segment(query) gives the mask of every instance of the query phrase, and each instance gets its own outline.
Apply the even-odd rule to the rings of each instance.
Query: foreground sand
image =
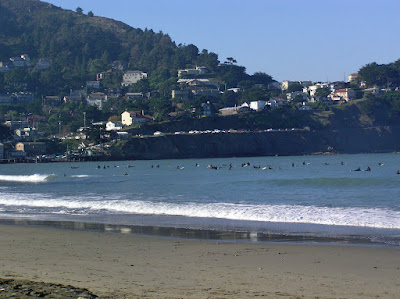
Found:
[[[22,279],[72,285],[86,289],[103,298],[245,298],[263,296],[270,298],[371,298],[400,298],[400,249],[333,246],[228,243],[212,241],[188,240],[141,236],[126,234],[109,234],[16,226],[0,226],[0,277]]]

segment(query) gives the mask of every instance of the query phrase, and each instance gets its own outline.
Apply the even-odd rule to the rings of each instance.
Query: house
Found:
[[[348,82],[352,82],[356,80],[359,76],[359,74],[357,73],[353,73],[349,75],[348,78]]]
[[[145,115],[143,110],[141,111],[126,111],[121,114],[121,121],[123,125],[128,126],[132,125],[133,124],[143,123],[150,122],[154,120],[154,118],[148,115]]]
[[[226,90],[228,91],[232,91],[236,93],[240,92],[242,90],[238,87],[234,87],[236,88],[230,88]]]
[[[0,94],[0,104],[11,104],[13,101],[13,99],[10,94]]]
[[[36,68],[39,70],[45,70],[50,68],[52,63],[52,60],[44,58],[40,58],[38,62],[36,64]]]
[[[35,115],[31,115],[33,114],[26,116],[27,126],[28,127],[36,127],[34,126],[38,123],[42,123],[46,122],[46,118],[45,116]]]
[[[380,89],[375,87],[376,88],[372,88],[364,89],[365,94],[366,93],[373,94],[375,95],[380,93],[381,92]]]
[[[88,95],[86,101],[87,99],[87,104],[93,106],[97,106],[99,110],[102,110],[104,103],[107,102],[108,98],[108,96],[103,93],[99,92],[95,92]]]
[[[46,143],[42,142],[20,142],[15,145],[15,150],[19,152],[23,152],[26,153],[27,156],[36,156],[46,154]]]
[[[82,97],[80,96],[64,96],[63,101],[64,103],[75,102],[82,102]]]
[[[15,131],[16,137],[17,135],[20,139],[29,140],[33,140],[39,137],[37,130],[35,128],[31,128],[27,127],[27,128],[20,129],[16,129]]]
[[[257,111],[259,111],[263,109],[264,109],[267,104],[267,101],[261,100],[257,100],[259,101],[251,101],[250,104],[250,109]]]
[[[86,83],[86,87],[89,89],[100,89],[101,83],[100,85],[100,81],[87,81]]]
[[[210,102],[208,101],[205,103],[201,103],[201,109],[202,115],[207,116],[211,116],[212,114],[212,107]]]
[[[12,66],[15,67],[19,68],[28,67],[30,64],[30,59],[28,55],[26,54],[24,54],[19,57],[14,57],[10,58],[11,63],[12,61]]]
[[[249,105],[246,103],[241,104],[243,105],[236,107],[238,106],[232,107],[227,107],[220,109],[219,110],[220,114],[223,115],[233,115],[249,111],[250,109]]]
[[[43,107],[57,107],[61,105],[62,101],[60,97],[58,96],[45,96],[42,101],[43,103]]]
[[[134,71],[128,71],[123,74],[123,81],[121,84],[123,87],[128,86],[134,84],[143,79],[146,79],[147,77],[147,73],[140,71],[136,70]]]
[[[13,131],[19,128],[21,129],[22,128],[28,127],[28,123],[25,119],[24,121],[6,121],[4,124],[8,127],[9,127],[11,131]]]
[[[302,104],[303,105],[299,107],[299,110],[302,111],[308,111],[312,110],[312,107],[305,104],[307,103],[303,102]]]
[[[267,105],[271,107],[272,108],[280,107],[288,105],[288,100],[280,98],[277,98],[275,97],[268,100]]]
[[[122,122],[116,122],[108,121],[106,124],[106,131],[117,131],[122,129]]]
[[[172,99],[186,101],[184,100],[188,100],[190,92],[187,90],[172,90]]]
[[[208,72],[206,67],[197,67],[197,65],[195,69],[184,69],[178,70],[178,77],[181,77],[183,75],[199,75],[206,74]]]
[[[112,72],[111,71],[107,71],[105,72],[101,72],[96,74],[96,80],[99,81],[103,80],[107,78],[110,78],[112,76]]]
[[[341,99],[342,99],[347,102],[352,99],[355,99],[356,97],[356,93],[354,90],[347,88],[343,89],[341,89],[337,90],[333,95],[332,93],[331,97],[333,101],[337,101],[339,97]]]
[[[126,95],[125,95],[128,100],[143,99],[144,96],[142,92],[138,92],[140,93],[126,93]]]
[[[17,92],[19,93],[14,93],[13,95],[16,104],[26,105],[30,103],[34,100],[34,97],[32,93],[28,92]]]
[[[191,91],[194,96],[203,96],[201,95],[208,96],[216,96],[220,94],[219,90],[215,89],[193,89]]]
[[[286,94],[287,98],[289,101],[293,100],[297,97],[301,97],[304,101],[307,97],[307,93],[305,93],[301,91],[293,91],[295,92],[288,93]]]

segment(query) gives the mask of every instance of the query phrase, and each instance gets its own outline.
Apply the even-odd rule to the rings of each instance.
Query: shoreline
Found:
[[[369,298],[377,296],[381,298],[396,298],[400,285],[398,278],[400,270],[399,250],[392,248],[320,245],[223,242],[216,240],[181,239],[128,234],[103,233],[40,227],[9,225],[0,225],[0,249],[5,253],[0,258],[2,278],[22,279],[41,282],[68,285],[86,289],[101,298],[246,298],[259,296],[297,298],[295,297],[314,298]]]
[[[10,226],[33,227],[49,229],[102,233],[120,234],[138,236],[166,238],[188,240],[194,240],[208,242],[221,242],[251,244],[270,244],[332,246],[343,246],[360,247],[400,249],[400,245],[396,243],[378,241],[374,241],[369,237],[360,235],[354,236],[348,235],[346,236],[342,235],[333,236],[310,234],[290,234],[276,231],[273,233],[262,232],[255,230],[235,229],[234,231],[233,227],[223,227],[223,226],[212,228],[192,227],[160,225],[158,226],[149,224],[101,223],[96,221],[62,220],[44,220],[30,219],[25,218],[0,218],[0,226]]]

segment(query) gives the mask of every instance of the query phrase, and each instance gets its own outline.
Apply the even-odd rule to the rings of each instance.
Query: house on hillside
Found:
[[[97,93],[92,93],[87,96],[87,104],[93,106],[97,106],[99,110],[102,110],[104,103],[108,100],[108,96],[103,93],[99,92],[95,92]]]
[[[267,101],[263,100],[260,100],[256,101],[251,101],[250,104],[250,109],[252,110],[259,111],[265,108],[267,104]]]
[[[271,108],[275,108],[284,106],[288,105],[288,101],[287,99],[277,98],[275,97],[268,100],[267,105],[271,107]]]
[[[50,68],[52,63],[52,60],[44,58],[40,58],[38,62],[36,64],[36,68],[39,70],[45,70]]]
[[[331,97],[333,101],[337,101],[338,99],[339,98],[347,102],[351,100],[356,98],[356,93],[354,90],[347,88],[343,89],[341,89],[337,90],[333,95],[332,93]]]
[[[146,79],[147,77],[147,73],[137,70],[133,71],[128,71],[123,74],[123,81],[121,84],[123,87],[128,86],[134,84],[143,79]]]
[[[43,107],[47,108],[51,108],[60,106],[62,102],[61,98],[58,96],[46,96],[42,98]]]
[[[154,120],[154,118],[148,115],[145,115],[144,111],[143,110],[141,111],[126,111],[121,114],[121,121],[123,125],[128,126],[132,125],[133,124],[143,123],[150,122]]]
[[[208,72],[206,67],[199,67],[197,65],[195,69],[182,69],[178,70],[178,77],[181,77],[183,75],[199,75],[206,74]]]
[[[108,121],[106,124],[106,131],[117,131],[122,129],[122,122],[118,122]]]
[[[227,115],[233,115],[249,111],[250,109],[249,105],[246,103],[241,104],[243,105],[232,107],[227,107],[220,109],[219,108],[219,113],[224,116]]]

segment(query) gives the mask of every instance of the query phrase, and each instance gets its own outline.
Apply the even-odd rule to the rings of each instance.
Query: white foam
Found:
[[[52,175],[44,174],[34,174],[32,175],[0,175],[0,181],[15,182],[24,182],[35,183],[44,182]]]
[[[80,198],[74,197],[64,197],[56,199],[41,195],[37,198],[26,199],[14,194],[0,197],[0,205],[19,207],[25,210],[30,207],[35,208],[51,209],[51,213],[98,213],[110,214],[114,213],[154,215],[170,215],[190,217],[197,217],[266,222],[301,223],[366,227],[400,229],[400,212],[388,209],[351,207],[345,208],[290,205],[255,205],[220,203],[201,204],[197,203],[186,203],[182,204],[159,202],[142,201],[138,200],[132,201],[118,198],[105,200],[94,195]]]

